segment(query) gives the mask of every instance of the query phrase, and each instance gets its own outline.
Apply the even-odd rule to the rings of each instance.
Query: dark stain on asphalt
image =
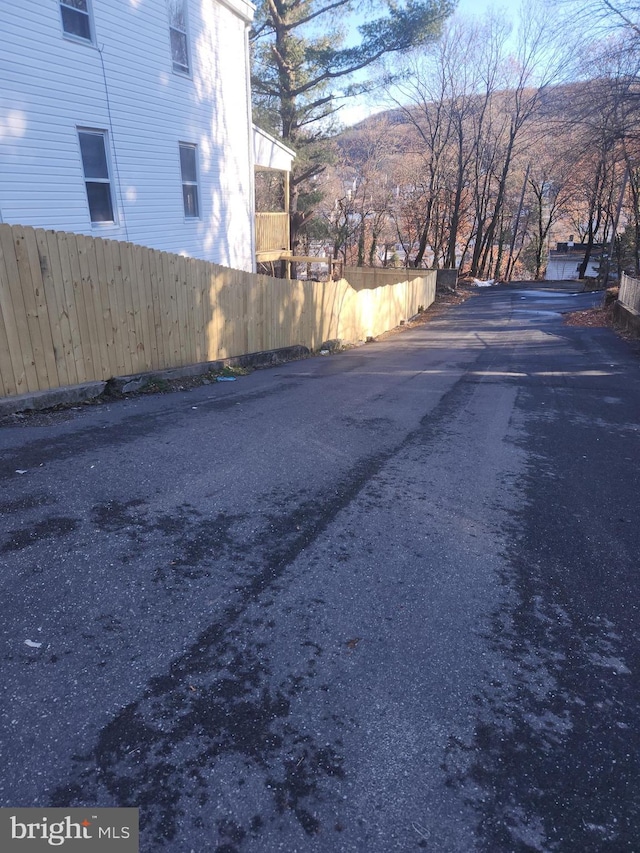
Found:
[[[90,515],[91,520],[102,532],[116,532],[125,531],[130,538],[137,538],[138,531],[148,529],[148,523],[141,508],[146,506],[146,501],[141,499],[133,499],[125,503],[115,500],[110,500],[92,507]]]
[[[6,540],[0,549],[0,553],[7,553],[24,549],[45,539],[58,538],[69,534],[78,528],[79,524],[77,519],[61,516],[52,516],[37,522],[9,531]]]
[[[194,798],[202,805],[220,798],[224,792],[216,792],[216,761],[235,756],[244,759],[245,772],[260,780],[270,807],[241,828],[246,832],[291,813],[310,836],[322,830],[312,806],[323,798],[327,779],[345,776],[339,742],[318,744],[312,735],[298,730],[291,720],[289,699],[315,679],[315,661],[323,649],[309,642],[313,653],[303,674],[293,673],[275,684],[263,643],[254,640],[255,623],[246,617],[249,606],[259,604],[268,616],[283,573],[357,495],[403,445],[420,444],[439,438],[439,426],[473,392],[459,382],[442,400],[438,408],[396,446],[358,462],[328,493],[302,501],[298,495],[283,505],[281,514],[266,516],[261,535],[252,544],[251,573],[237,589],[216,622],[204,629],[192,644],[170,664],[166,672],[150,679],[142,695],[117,714],[101,731],[90,756],[77,756],[75,772],[50,795],[50,805],[61,807],[102,802],[139,807],[147,852],[168,848],[181,830],[182,802]],[[132,527],[143,532],[158,529],[180,546],[183,561],[200,569],[218,548],[237,560],[231,519],[195,519],[186,513],[151,520],[138,502],[119,505],[112,503],[93,513],[93,519],[111,532]],[[242,780],[226,779],[225,788],[242,785]],[[210,540],[200,539],[211,524]]]
[[[54,504],[56,500],[50,496],[42,493],[35,493],[37,494],[27,495],[10,501],[0,502],[0,515],[5,515],[17,512],[22,512],[48,505]]]
[[[174,570],[190,576],[201,566],[212,560],[216,560],[233,552],[237,554],[239,549],[233,534],[234,525],[245,517],[240,514],[233,515],[221,512],[210,518],[194,518],[193,512],[179,511],[175,516],[165,515],[159,517],[155,524],[155,528],[167,536],[173,536],[173,545],[175,549],[175,555],[172,563]]]
[[[342,774],[341,758],[332,747],[316,745],[311,737],[299,733],[287,720],[291,705],[284,689],[268,688],[269,665],[254,648],[235,649],[235,639],[220,635],[215,642],[200,642],[172,666],[170,675],[151,684],[144,697],[121,711],[101,732],[88,768],[81,772],[79,781],[60,788],[52,795],[51,803],[60,806],[101,796],[97,791],[105,791],[118,805],[142,808],[144,835],[153,851],[178,837],[182,798],[196,798],[203,806],[215,797],[215,765],[220,756],[232,754],[243,758],[244,771],[248,764],[270,792],[274,809],[280,814],[291,811],[308,833],[318,832],[318,823],[309,806],[319,794],[319,778]],[[242,829],[243,834],[259,825],[255,815],[251,826]]]
[[[261,647],[247,639],[253,630],[243,617],[248,606],[275,585],[287,567],[353,497],[387,458],[387,453],[357,466],[329,497],[297,507],[285,518],[268,519],[268,535],[256,545],[261,552],[258,568],[215,624],[204,630],[185,653],[172,662],[167,673],[150,680],[143,696],[119,713],[101,732],[90,762],[78,759],[78,777],[51,794],[51,803],[60,806],[99,801],[106,791],[114,803],[140,806],[145,835],[154,849],[176,837],[181,813],[180,800],[186,796],[210,797],[211,777],[198,785],[198,778],[223,752],[245,756],[262,777],[276,813],[292,812],[306,832],[315,833],[319,830],[308,801],[320,793],[320,778],[342,774],[340,754],[332,746],[316,744],[310,736],[297,732],[287,719],[289,712],[288,690],[300,689],[289,684],[271,687],[269,667]],[[212,528],[214,543],[232,550],[228,520],[219,518]],[[136,506],[111,506],[120,525],[137,523]],[[203,562],[202,544],[197,539],[183,542],[182,557]],[[144,521],[175,536],[176,524],[165,516],[158,522]],[[112,523],[101,511],[93,517],[111,529]],[[195,523],[200,533],[206,518]]]
[[[392,418],[382,417],[369,417],[357,418],[349,416],[342,416],[341,421],[345,426],[360,429],[365,429],[373,432],[377,432],[384,430],[392,429],[394,425]]]
[[[181,578],[195,580],[205,577],[209,574],[208,568],[233,553],[236,566],[242,561],[241,548],[234,534],[234,527],[246,518],[243,514],[218,513],[213,516],[206,516],[188,504],[179,505],[173,513],[163,513],[153,516],[146,501],[142,499],[133,499],[127,502],[111,500],[92,506],[89,520],[103,533],[125,536],[128,541],[127,552],[120,557],[125,563],[142,553],[149,544],[158,545],[157,533],[161,534],[169,553],[167,559],[155,570],[154,581],[166,583],[172,578]]]

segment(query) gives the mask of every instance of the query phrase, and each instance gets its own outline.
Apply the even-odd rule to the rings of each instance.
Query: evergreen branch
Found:
[[[305,17],[297,19],[290,24],[283,26],[284,31],[289,31],[293,29],[306,24],[324,14],[339,8],[350,5],[353,0],[335,0],[337,1],[329,4],[329,5],[322,7],[316,11],[309,14]]]

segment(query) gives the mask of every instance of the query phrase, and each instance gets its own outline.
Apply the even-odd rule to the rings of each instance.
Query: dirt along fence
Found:
[[[240,271],[132,244],[74,234],[0,224],[0,398],[209,361],[300,344],[317,350],[323,341],[337,338],[350,341],[362,340],[388,330],[432,303],[435,297],[435,271],[407,278],[404,270],[396,270],[394,283],[385,280],[373,289],[356,290],[347,280],[323,282],[288,281]]]

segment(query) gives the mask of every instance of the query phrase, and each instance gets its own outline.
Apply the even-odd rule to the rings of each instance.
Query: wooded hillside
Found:
[[[459,267],[479,278],[543,277],[549,247],[571,238],[587,247],[583,276],[594,244],[611,245],[615,261],[632,274],[640,273],[640,142],[639,125],[640,81],[636,33],[618,33],[598,43],[589,56],[582,81],[563,83],[562,55],[542,29],[532,29],[516,54],[507,52],[499,23],[494,18],[483,25],[452,21],[436,46],[409,58],[403,78],[389,89],[396,106],[353,127],[335,139],[336,162],[315,179],[314,189],[323,200],[303,239],[348,264]],[[546,38],[544,49],[536,40]]]

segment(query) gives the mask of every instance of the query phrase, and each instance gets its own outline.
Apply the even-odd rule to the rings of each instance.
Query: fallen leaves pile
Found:
[[[600,307],[572,312],[564,314],[564,324],[576,327],[609,328],[620,337],[628,342],[637,344],[640,339],[639,335],[631,329],[625,328],[619,325],[614,318],[613,307],[613,301]]]
[[[609,327],[614,328],[613,312],[611,306],[581,310],[564,314],[564,321],[566,325],[586,327]]]

